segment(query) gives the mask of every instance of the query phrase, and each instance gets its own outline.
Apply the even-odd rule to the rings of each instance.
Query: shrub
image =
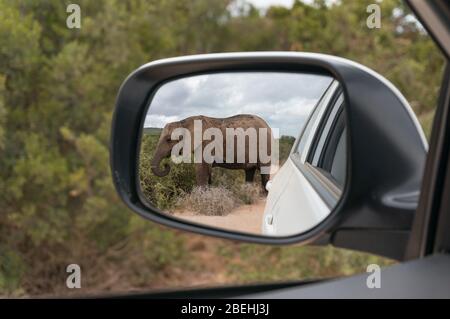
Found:
[[[190,192],[195,182],[194,164],[171,164],[169,159],[164,159],[162,163],[170,164],[171,169],[169,174],[164,177],[159,177],[153,174],[151,170],[151,163],[156,147],[159,138],[159,134],[146,134],[143,136],[139,164],[139,172],[141,189],[145,198],[155,206],[161,209],[168,209],[174,206],[177,199],[185,193]]]
[[[15,252],[7,247],[0,245],[0,292],[10,293],[16,290],[20,285],[20,279],[23,274],[24,270],[24,263],[20,255]]]
[[[177,206],[193,210],[195,212],[204,215],[219,216],[223,216],[229,213],[232,209],[236,207],[237,203],[231,191],[223,187],[194,187],[191,193],[187,194],[180,199]]]
[[[245,182],[244,175],[245,177],[244,170],[237,170],[227,169],[219,167],[214,167],[212,170],[212,186],[218,186],[218,187],[226,185],[227,188],[230,189]],[[256,181],[256,175],[255,178]]]
[[[242,183],[244,184],[233,185],[232,190],[233,193],[236,198],[241,202],[245,204],[252,204],[254,203],[260,198],[261,194],[261,185],[258,183]]]
[[[285,161],[286,161],[289,156],[290,152],[295,141],[295,138],[291,136],[287,136],[283,135],[279,140],[279,162],[281,166]]]

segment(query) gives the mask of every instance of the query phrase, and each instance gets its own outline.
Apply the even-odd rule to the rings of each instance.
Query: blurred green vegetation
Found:
[[[237,247],[233,247],[229,245],[221,245],[219,253],[230,260],[228,268],[229,274],[238,281],[246,283],[276,280],[280,281],[287,280],[312,279],[341,276],[346,276],[360,272],[364,272],[368,264],[389,265],[394,262],[378,256],[350,251],[343,249],[337,249],[330,246],[326,247],[307,246],[303,247],[293,246],[286,247],[282,249],[272,246],[256,246],[248,244],[242,244]]]
[[[431,40],[416,23],[410,20],[406,8],[397,0],[382,1],[382,28],[370,30],[365,26],[369,1],[344,0],[330,7],[320,0],[307,5],[297,0],[292,8],[273,7],[262,13],[241,1],[235,3],[230,0],[160,1],[128,0],[78,0],[82,13],[82,29],[66,28],[66,6],[72,1],[22,0],[0,0],[0,295],[54,295],[74,293],[65,288],[65,266],[71,263],[79,263],[83,271],[83,289],[78,293],[118,291],[130,289],[295,278],[300,279],[360,272],[375,258],[382,264],[389,262],[372,256],[330,248],[304,247],[269,247],[235,243],[168,230],[148,222],[133,214],[118,199],[111,181],[108,156],[110,122],[118,88],[128,74],[143,63],[160,58],[196,53],[271,50],[309,51],[333,54],[352,59],[374,69],[388,78],[403,92],[429,133],[443,68],[443,58]],[[168,199],[156,199],[162,205],[168,205]],[[230,13],[229,5],[241,8]]]

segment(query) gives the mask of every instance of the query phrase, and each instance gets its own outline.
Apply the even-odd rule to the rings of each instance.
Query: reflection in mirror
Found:
[[[273,72],[230,72],[191,76],[165,83],[154,94],[144,120],[139,159],[140,190],[143,201],[176,218],[193,223],[234,231],[269,236],[287,236],[302,233],[316,226],[326,218],[338,201],[345,182],[346,158],[346,137],[343,96],[337,81],[325,75]]]

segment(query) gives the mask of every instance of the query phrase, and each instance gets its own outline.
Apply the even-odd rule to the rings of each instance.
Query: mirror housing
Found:
[[[280,52],[209,54],[166,59],[145,64],[129,75],[119,90],[112,125],[110,155],[112,175],[115,186],[122,200],[134,211],[143,217],[161,224],[180,229],[218,237],[267,244],[313,243],[320,244],[331,244],[340,247],[366,251],[402,260],[418,200],[427,149],[427,142],[420,126],[407,101],[389,81],[368,68],[346,59],[323,54]],[[232,232],[182,221],[167,215],[143,201],[139,193],[138,155],[144,116],[154,93],[164,83],[181,77],[225,71],[271,71],[298,72],[331,75],[340,82],[346,100],[347,142],[347,171],[346,182],[340,201],[328,217],[321,223],[307,232],[297,235],[282,237],[268,237]]]

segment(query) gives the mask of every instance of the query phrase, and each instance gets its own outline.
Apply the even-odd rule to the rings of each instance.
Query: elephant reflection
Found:
[[[210,184],[212,167],[220,167],[228,169],[241,169],[245,171],[245,182],[253,182],[256,170],[260,171],[263,190],[269,178],[272,159],[272,146],[273,138],[271,129],[263,119],[254,115],[240,115],[224,118],[214,118],[199,115],[190,117],[183,120],[166,124],[161,133],[152,162],[152,172],[159,177],[167,176],[171,168],[167,163],[161,169],[161,161],[165,158],[171,157],[175,162],[177,156],[183,153],[184,162],[191,161],[193,156],[195,165],[196,181],[199,186]]]

